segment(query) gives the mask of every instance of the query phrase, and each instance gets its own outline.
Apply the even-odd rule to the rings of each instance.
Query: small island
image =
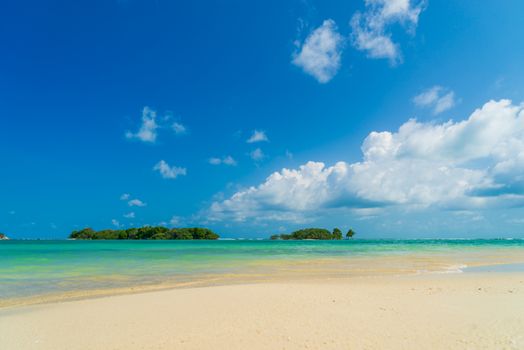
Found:
[[[69,236],[70,239],[81,240],[217,240],[220,236],[209,229],[196,227],[192,228],[174,228],[170,229],[162,226],[144,226],[146,227],[135,228],[131,228],[123,230],[118,230],[108,229],[97,231],[90,228],[85,228],[81,230],[72,232]]]
[[[340,229],[336,228],[331,232],[329,230],[321,228],[308,228],[295,231],[290,234],[277,234],[270,237],[271,240],[342,240],[343,234]],[[352,238],[355,234],[354,230],[350,228],[346,234],[346,239]]]
[[[9,240],[9,236],[8,238],[5,234],[1,233],[0,234],[0,240]]]

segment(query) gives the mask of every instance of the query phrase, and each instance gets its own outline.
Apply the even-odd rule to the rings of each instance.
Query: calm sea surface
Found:
[[[194,282],[223,283],[229,280],[258,280],[308,275],[319,277],[395,273],[446,272],[461,272],[467,266],[495,266],[499,264],[524,264],[524,239],[470,240],[366,240],[356,239],[347,241],[261,241],[239,240],[201,241],[62,241],[0,241],[0,300],[29,297],[82,290],[109,289],[164,284],[174,285]]]

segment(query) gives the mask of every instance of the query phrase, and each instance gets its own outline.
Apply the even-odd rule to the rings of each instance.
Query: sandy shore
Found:
[[[296,281],[179,289],[13,308],[0,309],[0,342],[2,350],[44,349],[48,350],[101,349],[385,349],[524,349],[524,274],[492,274],[460,274],[359,278],[313,281]]]

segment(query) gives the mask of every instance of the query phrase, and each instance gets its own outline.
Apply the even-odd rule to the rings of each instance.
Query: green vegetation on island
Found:
[[[211,230],[206,228],[200,228],[196,227],[192,228],[174,228],[170,229],[165,227],[159,226],[154,227],[150,226],[144,226],[146,227],[135,228],[131,228],[124,230],[115,230],[109,229],[98,231],[88,228],[72,232],[69,237],[70,239],[87,240],[216,240],[220,236]]]
[[[342,232],[339,228],[335,228],[331,233],[329,230],[321,228],[307,228],[295,231],[290,234],[275,234],[270,237],[271,240],[342,240],[343,236]],[[346,238],[349,239],[353,237],[356,233],[351,229],[346,233]]]

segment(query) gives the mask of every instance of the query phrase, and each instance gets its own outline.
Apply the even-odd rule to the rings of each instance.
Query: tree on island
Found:
[[[8,238],[5,234],[1,233],[0,234],[0,240],[7,240]]]
[[[220,236],[209,229],[196,227],[192,228],[175,228],[171,229],[160,226],[153,227],[148,225],[144,227],[136,228],[131,228],[124,230],[115,230],[109,229],[98,231],[96,231],[90,228],[86,228],[78,231],[73,231],[68,238],[83,240],[216,240]]]
[[[270,236],[270,240],[341,240],[343,236],[341,229],[335,228],[332,233],[329,230],[321,228],[307,228],[295,231],[290,234],[277,234]]]
[[[342,231],[338,228],[334,228],[332,234],[332,239],[335,240],[341,240],[343,236]]]
[[[353,238],[353,237],[356,233],[353,229],[349,229],[346,235],[346,238],[349,239]]]

